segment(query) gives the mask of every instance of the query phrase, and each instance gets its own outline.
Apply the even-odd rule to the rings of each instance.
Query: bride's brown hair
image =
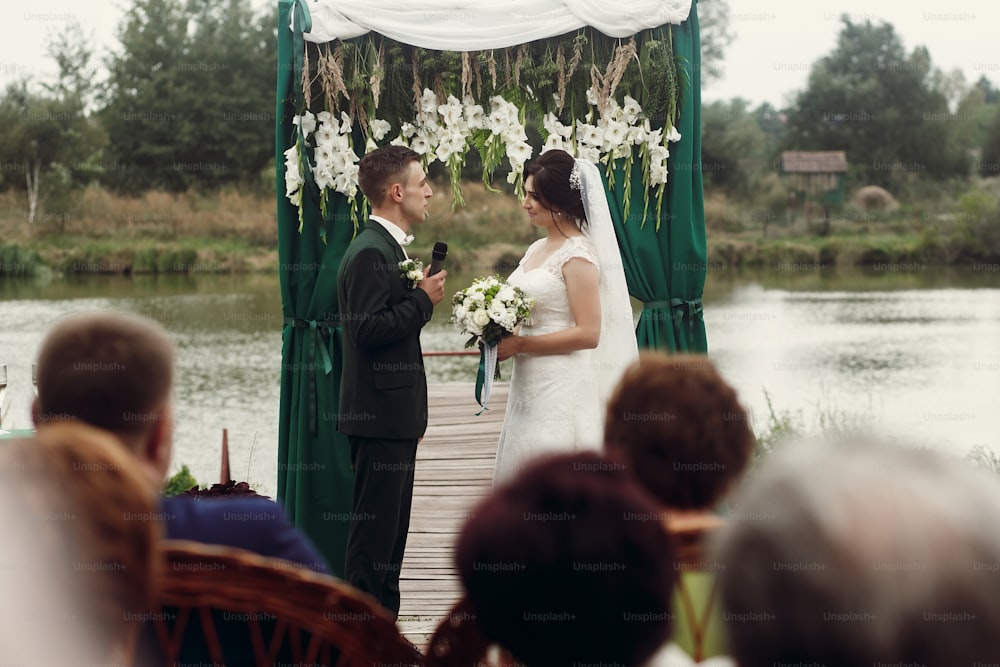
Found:
[[[562,214],[576,220],[581,231],[586,230],[588,225],[580,191],[571,187],[570,176],[576,160],[564,150],[554,149],[543,153],[525,168],[525,178],[532,175],[535,198],[547,209]]]

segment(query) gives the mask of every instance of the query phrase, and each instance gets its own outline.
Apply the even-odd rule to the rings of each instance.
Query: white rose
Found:
[[[498,292],[495,298],[503,302],[508,302],[512,300],[516,295],[515,290],[510,286],[508,285],[501,288]]]
[[[486,326],[491,320],[489,314],[484,310],[477,310],[473,316],[473,322],[476,326],[481,328]]]

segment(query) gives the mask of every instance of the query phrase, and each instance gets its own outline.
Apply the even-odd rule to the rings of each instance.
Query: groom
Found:
[[[359,187],[372,206],[371,218],[346,250],[338,275],[338,299],[344,342],[338,430],[348,436],[354,470],[353,515],[346,550],[346,578],[349,583],[373,596],[395,616],[400,606],[399,577],[408,532],[417,445],[427,426],[427,391],[419,336],[422,327],[431,319],[433,306],[444,298],[445,270],[417,281],[407,280],[399,264],[408,258],[402,246],[412,240],[411,227],[424,221],[432,191],[416,152],[404,146],[388,146],[368,153],[359,163]]]

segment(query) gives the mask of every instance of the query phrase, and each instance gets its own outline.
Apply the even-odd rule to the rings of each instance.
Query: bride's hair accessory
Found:
[[[574,165],[569,176],[569,184],[573,190],[581,191],[582,189],[580,166],[579,160],[575,160]]]

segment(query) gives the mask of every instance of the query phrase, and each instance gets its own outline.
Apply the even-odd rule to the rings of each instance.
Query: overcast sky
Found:
[[[788,0],[729,0],[732,32],[737,36],[726,52],[724,77],[703,89],[704,100],[744,97],[755,105],[765,100],[780,108],[788,104],[797,90],[804,89],[812,62],[833,50],[840,27],[839,16],[844,12],[855,21],[886,21],[894,25],[908,51],[920,44],[927,46],[935,65],[944,70],[962,69],[969,84],[983,74],[1000,85],[1000,0],[956,0],[932,3],[927,0]],[[114,30],[129,0],[34,0],[22,3],[4,2],[4,14],[0,24],[0,83],[4,84],[22,74],[40,78],[54,73],[55,68],[45,53],[46,38],[59,32],[70,17],[78,20],[101,53],[115,45]],[[253,0],[254,7],[267,7],[271,0]]]

